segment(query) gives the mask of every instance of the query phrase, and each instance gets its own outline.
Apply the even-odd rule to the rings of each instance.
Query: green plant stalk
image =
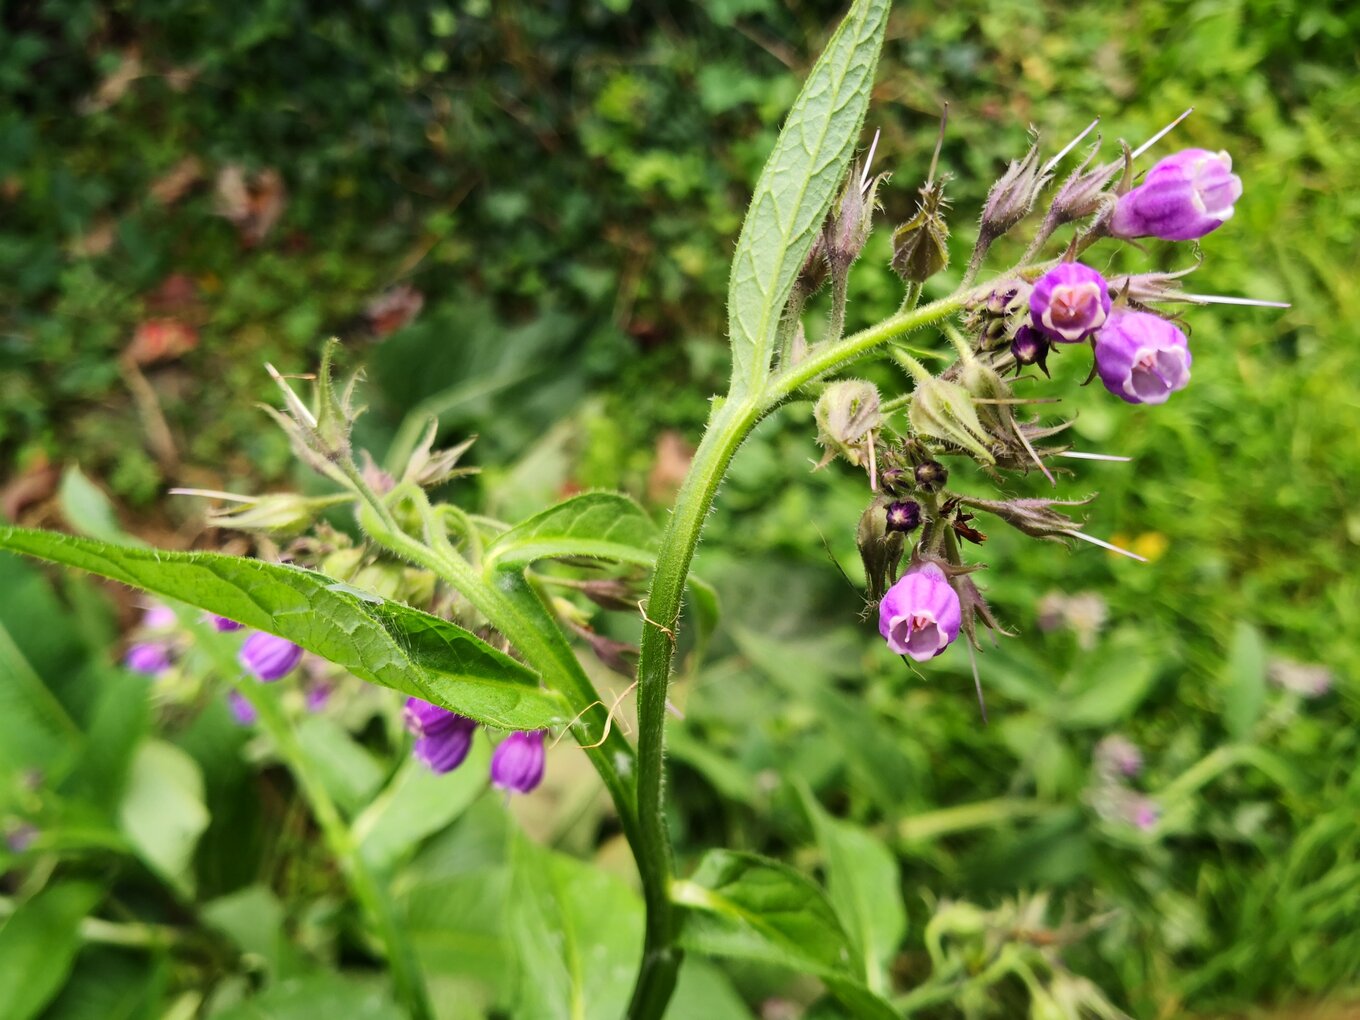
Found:
[[[409,1015],[417,1020],[430,1020],[433,1014],[421,971],[413,951],[397,921],[391,900],[363,859],[349,828],[331,797],[312,769],[294,729],[271,692],[247,680],[237,685],[237,689],[256,711],[260,725],[270,737],[299,784],[330,851],[338,862],[357,901],[373,926],[386,952],[395,993]]]
[[[346,473],[360,502],[359,521],[366,533],[398,556],[428,568],[458,592],[535,668],[544,673],[550,687],[564,695],[573,712],[577,713],[576,735],[610,794],[629,842],[635,846],[638,832],[634,787],[629,780],[634,753],[623,736],[611,728],[606,736],[608,712],[588,676],[582,670],[569,643],[546,614],[526,614],[508,585],[528,585],[522,575],[507,573],[489,584],[479,572],[445,543],[425,544],[403,530],[388,506],[369,489],[351,464]],[[432,521],[421,493],[422,513],[429,528]]]
[[[645,944],[629,1013],[634,1020],[654,1020],[662,1016],[674,988],[682,953],[677,946],[678,918],[669,897],[674,868],[664,813],[664,734],[668,686],[683,595],[693,556],[716,493],[738,448],[763,417],[810,382],[865,355],[895,337],[940,320],[962,308],[972,292],[961,292],[928,305],[901,312],[866,330],[811,350],[806,358],[770,377],[763,390],[738,403],[727,400],[716,403],[677,500],[661,543],[646,610],[639,665],[637,807],[640,840],[633,845],[642,882],[646,909]]]

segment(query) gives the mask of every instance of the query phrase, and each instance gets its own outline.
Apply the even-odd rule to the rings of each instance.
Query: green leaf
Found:
[[[348,1020],[404,1020],[408,1015],[393,1002],[379,980],[360,980],[335,973],[323,972],[308,977],[289,980],[274,985],[261,994],[216,1014],[214,1020],[314,1020],[318,1017],[342,1017]]]
[[[124,535],[107,496],[85,476],[77,466],[71,465],[63,474],[59,490],[59,496],[62,513],[66,520],[76,532],[92,538],[113,542],[122,541],[129,544],[140,544]]]
[[[226,934],[242,951],[260,961],[270,978],[277,980],[284,972],[294,952],[285,935],[285,909],[271,888],[261,884],[254,884],[201,905],[201,916],[206,923]]]
[[[197,764],[186,752],[168,743],[152,740],[141,745],[133,759],[127,789],[119,810],[120,829],[147,865],[183,894],[191,895],[194,887],[193,854],[199,837],[209,824],[209,813],[204,804],[203,778]]]
[[[732,397],[760,393],[768,374],[779,320],[796,278],[811,249],[850,162],[867,109],[891,0],[857,0],[808,76],[757,183],[734,256],[729,287],[729,331],[733,354]]]
[[[440,1016],[471,1020],[501,1013],[516,988],[514,959],[505,933],[509,867],[503,864],[415,883],[401,898],[401,923],[411,942],[433,996],[441,1005]]]
[[[450,622],[388,600],[343,589],[325,575],[294,567],[211,553],[184,553],[129,547],[30,529],[0,529],[0,547],[87,571],[222,615],[254,628],[285,637],[366,680],[425,699],[495,727],[526,730],[548,727],[566,717],[560,696],[539,687],[537,673]]]
[[[822,890],[806,876],[776,861],[754,855],[718,849],[705,855],[692,879],[672,883],[672,898],[683,909],[682,945],[699,953],[763,961],[819,977],[833,994],[855,1015],[871,1019],[897,1017],[892,1008],[858,981],[864,966]]]
[[[1149,694],[1159,674],[1161,660],[1148,646],[1146,636],[1139,631],[1123,630],[1113,635],[1104,652],[1083,665],[1085,687],[1073,696],[1049,705],[1056,722],[1069,729],[1091,728],[1104,729],[1115,725],[1128,717]]]
[[[829,899],[864,962],[866,985],[879,994],[889,991],[888,967],[906,932],[906,916],[902,901],[898,861],[882,842],[861,827],[833,818],[821,806],[805,784],[799,790],[824,858]]]
[[[102,892],[96,885],[76,882],[61,882],[50,885],[21,905],[0,931],[0,1020],[27,1020],[38,1015],[63,985],[69,974],[79,946],[78,928],[81,920],[99,902]]]
[[[654,563],[658,531],[641,507],[626,496],[607,492],[594,492],[575,496],[535,515],[496,537],[486,548],[485,561],[488,570],[524,567],[541,558],[586,557],[650,566]]]
[[[1263,638],[1256,628],[1245,622],[1238,622],[1234,630],[1226,670],[1226,681],[1224,721],[1229,734],[1235,740],[1241,741],[1249,738],[1264,706],[1266,694],[1266,650]]]
[[[458,817],[487,786],[490,749],[486,739],[476,738],[467,760],[452,774],[437,775],[414,759],[409,759],[378,798],[373,801],[354,822],[352,830],[364,859],[376,870],[386,870],[424,839],[442,829]]]
[[[305,757],[307,770],[315,775],[328,794],[345,813],[354,814],[367,805],[380,788],[384,778],[384,768],[372,753],[360,744],[335,720],[322,714],[305,717],[297,726],[297,739]]]
[[[515,1015],[536,1020],[609,1020],[624,1015],[630,996],[643,927],[642,905],[635,894],[618,879],[586,863],[549,851],[520,836],[514,841],[509,918],[510,935],[521,967],[520,998]]]

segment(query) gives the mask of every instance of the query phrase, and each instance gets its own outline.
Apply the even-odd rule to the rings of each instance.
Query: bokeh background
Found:
[[[990,530],[979,557],[993,604],[1020,636],[981,656],[991,723],[982,724],[963,653],[907,671],[861,622],[854,526],[868,496],[862,479],[837,464],[817,473],[810,410],[785,408],[742,449],[697,563],[725,606],[719,632],[677,691],[669,791],[682,868],[707,845],[753,849],[819,868],[798,784],[894,849],[909,925],[894,970],[905,990],[930,970],[923,929],[948,900],[1004,912],[1044,895],[1043,944],[1133,1016],[1339,1015],[1360,981],[1360,265],[1360,7],[1281,0],[1147,0],[1131,5],[965,0],[896,5],[871,107],[885,212],[852,281],[851,329],[892,311],[902,292],[888,265],[891,228],[911,215],[945,101],[951,115],[940,164],[952,175],[954,264],[926,292],[948,292],[971,246],[981,196],[1035,126],[1052,152],[1098,115],[1105,140],[1137,143],[1191,105],[1196,111],[1158,151],[1190,145],[1229,150],[1246,189],[1233,221],[1205,239],[1190,290],[1290,302],[1288,311],[1219,307],[1191,311],[1194,383],[1164,407],[1128,407],[1079,385],[1085,369],[1066,357],[1055,374],[1083,446],[1133,456],[1133,465],[1082,465],[1063,493],[1099,492],[1089,527],[1146,555],[1146,565]],[[844,5],[751,0],[425,4],[53,0],[4,5],[0,43],[0,515],[30,525],[78,529],[108,507],[124,531],[164,547],[250,549],[239,534],[205,528],[202,502],[166,490],[316,491],[257,402],[273,400],[262,364],[309,372],[326,335],[342,339],[346,367],[366,369],[358,442],[380,459],[429,413],[451,440],[479,433],[459,501],[513,520],[579,488],[623,488],[663,515],[728,365],[723,333],[727,264],[750,190],[789,103]],[[0,1016],[312,1016],[328,994],[382,996],[380,976],[287,774],[215,698],[159,690],[117,666],[139,607],[129,593],[0,557],[0,823],[7,835],[0,959]],[[506,806],[493,792],[466,790],[467,810],[408,848],[396,882],[417,947],[449,1017],[504,1012],[516,981],[498,919]],[[579,751],[555,749],[546,790],[509,808],[534,837],[629,880],[627,857]],[[323,737],[357,811],[406,754],[375,693],[341,690]],[[813,993],[783,971],[731,966],[687,979],[674,1015],[798,1017]],[[1143,832],[1102,795],[1092,747],[1115,732],[1141,747],[1145,767],[1126,792],[1148,797],[1161,821]],[[917,1014],[1023,1016],[1025,986],[1014,981]],[[171,749],[188,841],[163,790],[147,790],[146,746]],[[72,870],[86,878],[35,927],[16,906]],[[1153,243],[1145,264],[1183,269],[1193,254]],[[151,820],[128,822],[131,797],[158,804]]]

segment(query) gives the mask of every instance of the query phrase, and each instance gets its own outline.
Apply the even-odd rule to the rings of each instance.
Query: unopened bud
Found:
[[[995,458],[987,447],[990,437],[980,421],[967,388],[961,384],[934,377],[919,382],[913,392],[908,414],[912,428],[916,435],[952,444],[967,451],[980,461],[987,464],[995,464]]]
[[[981,231],[992,238],[1000,237],[1029,213],[1038,195],[1049,179],[1049,173],[1039,165],[1038,145],[1036,141],[1021,160],[1011,162],[1003,175],[992,187],[987,196],[981,219]]]
[[[887,532],[909,533],[918,527],[921,522],[921,507],[915,500],[899,500],[888,504],[885,510]]]
[[[866,462],[873,431],[881,426],[882,418],[879,393],[873,384],[862,380],[844,380],[830,384],[819,399],[813,413],[819,429],[818,440],[825,449],[826,454],[818,467],[824,466],[837,454],[844,456],[852,465],[861,466]]]
[[[1011,352],[1018,366],[1037,365],[1045,375],[1049,375],[1046,362],[1050,349],[1050,343],[1039,331],[1028,325],[1023,325],[1017,331],[1012,341]]]
[[[916,466],[914,474],[916,483],[922,490],[928,493],[934,493],[940,491],[947,483],[949,474],[947,468],[936,460],[928,460]]]
[[[875,603],[882,599],[894,577],[903,553],[903,534],[890,528],[888,520],[888,509],[891,504],[887,499],[880,497],[872,502],[861,516],[857,530],[857,543],[866,575],[869,600]]]

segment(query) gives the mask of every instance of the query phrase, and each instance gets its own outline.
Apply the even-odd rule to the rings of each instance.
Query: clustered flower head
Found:
[[[1046,421],[1028,405],[1058,403],[1030,392],[1060,353],[1089,345],[1092,355],[1090,377],[1127,404],[1160,405],[1188,386],[1193,362],[1186,327],[1163,306],[1175,302],[1273,305],[1252,299],[1183,294],[1180,279],[1198,266],[1179,271],[1109,275],[1094,267],[1110,260],[1085,254],[1097,242],[1149,237],[1179,242],[1201,238],[1229,221],[1243,190],[1228,154],[1191,147],[1160,159],[1140,181],[1134,169],[1138,158],[1180,122],[1181,117],[1135,150],[1121,142],[1123,158],[1099,164],[1099,138],[1052,195],[1021,261],[986,285],[973,285],[994,242],[1028,220],[1062,161],[1096,126],[1095,121],[1047,162],[1039,154],[1038,137],[987,193],[971,258],[963,277],[961,323],[942,324],[941,332],[958,357],[941,371],[926,367],[905,344],[890,344],[886,351],[912,382],[908,393],[880,395],[878,381],[843,379],[826,382],[814,407],[825,464],[837,456],[866,472],[873,495],[857,526],[857,544],[865,569],[869,611],[877,610],[881,634],[890,651],[922,662],[936,657],[963,633],[975,648],[977,624],[1003,634],[962,552],[988,540],[976,514],[987,514],[1028,537],[1067,544],[1080,540],[1138,560],[1144,557],[1087,534],[1070,509],[1091,501],[1085,493],[1061,500],[1014,496],[989,500],[949,489],[948,457],[965,457],[1001,485],[1009,474],[1040,473],[1054,487],[1062,468],[1057,458],[1122,461],[1128,458],[1071,450],[1062,435],[1073,420]],[[904,312],[920,301],[924,281],[947,265],[947,212],[937,146],[915,218],[895,231],[893,265],[905,282]],[[787,332],[800,343],[783,345],[781,358],[795,362],[809,355],[800,300],[785,308]],[[824,336],[839,338],[844,319],[843,287],[835,293]],[[1042,254],[1055,232],[1074,223],[1075,232],[1056,259]],[[862,244],[872,206],[855,205],[856,246]],[[1100,621],[1074,626],[1084,647],[1094,639]],[[1145,803],[1132,812],[1146,826],[1156,812]],[[867,172],[856,170],[847,188],[863,188]]]
[[[478,724],[471,719],[416,697],[409,697],[403,713],[406,729],[415,736],[413,751],[415,757],[437,775],[447,774],[463,764],[469,754]],[[543,778],[545,759],[544,733],[540,731],[510,733],[498,744],[492,756],[490,774],[493,785],[510,793],[528,793],[537,787]]]

